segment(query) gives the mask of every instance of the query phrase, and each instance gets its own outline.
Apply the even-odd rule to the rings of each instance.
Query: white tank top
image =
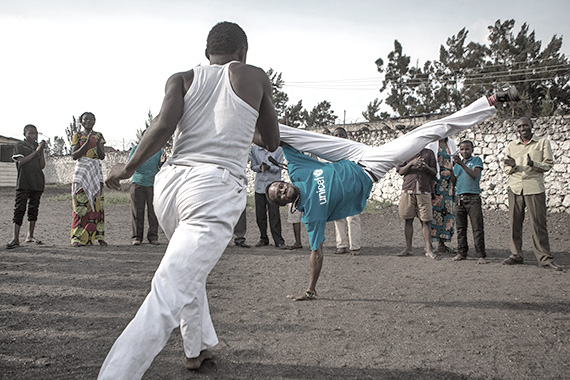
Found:
[[[239,178],[246,179],[245,169],[247,164],[249,150],[258,116],[258,112],[243,100],[239,98],[232,88],[229,78],[229,68],[233,61],[224,65],[218,65],[200,66],[193,69],[194,73],[193,82],[184,97],[184,112],[174,135],[173,153],[169,163],[193,166],[203,164],[215,165],[228,169],[231,174]]]

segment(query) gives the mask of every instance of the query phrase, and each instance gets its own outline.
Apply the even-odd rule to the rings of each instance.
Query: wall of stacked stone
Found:
[[[486,209],[508,210],[507,191],[507,183],[508,177],[503,171],[504,152],[508,143],[517,138],[517,134],[514,125],[516,119],[501,119],[496,116],[454,137],[457,143],[463,139],[468,139],[474,142],[475,146],[474,153],[482,158],[485,166],[481,182],[483,202]],[[550,212],[570,212],[570,116],[558,116],[554,117],[533,119],[535,136],[547,137],[551,142],[555,163],[553,167],[545,176],[547,203]],[[399,136],[417,126],[399,124],[397,129],[382,122],[377,124],[381,129],[375,130],[375,123],[367,123],[364,131],[355,127],[347,126],[350,138],[374,146],[378,146]],[[371,198],[381,202],[398,203],[402,181],[401,176],[393,169],[378,183],[374,185]]]
[[[503,119],[495,117],[453,138],[457,143],[463,139],[473,140],[475,146],[474,153],[483,159],[485,167],[481,181],[482,193],[485,208],[507,210],[507,176],[503,171],[504,152],[508,143],[518,137],[514,125],[515,119]],[[554,166],[545,176],[547,203],[550,212],[570,212],[570,115],[533,119],[535,135],[547,137],[551,142],[555,162]],[[425,117],[417,118],[399,119],[391,122],[364,123],[345,126],[349,133],[349,138],[374,146],[379,146],[398,137],[426,121]],[[374,185],[370,198],[380,202],[398,203],[402,181],[401,176],[393,169],[378,183]],[[45,172],[47,183],[71,183],[75,164],[70,156],[48,157]],[[128,151],[117,153],[108,153],[102,163],[105,177],[115,163],[127,161]],[[254,173],[248,167],[248,193],[253,194]],[[282,178],[288,179],[285,171]]]
[[[76,161],[73,160],[69,154],[65,156],[56,156],[48,157],[44,171],[47,184],[69,184],[72,182]],[[107,153],[105,158],[102,162],[103,177],[105,178],[110,171],[112,166],[118,163],[123,163],[128,160],[129,152],[116,152],[112,153]],[[254,190],[254,183],[255,173],[248,167],[246,172],[248,179],[248,194],[253,194]],[[127,189],[131,180],[124,180],[121,183],[123,189]],[[288,178],[286,173],[284,171],[284,178]]]
[[[46,179],[46,183],[51,184],[68,184],[72,183],[76,161],[73,160],[69,154],[65,156],[56,156],[48,157],[44,171],[44,174]],[[102,165],[103,176],[105,177],[115,163],[123,163],[127,161],[130,152],[113,152],[111,153],[106,153],[105,159],[101,161]]]

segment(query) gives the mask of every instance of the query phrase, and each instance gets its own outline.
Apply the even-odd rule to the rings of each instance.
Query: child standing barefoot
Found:
[[[6,245],[6,249],[12,249],[20,246],[19,236],[20,230],[27,207],[29,227],[26,242],[34,242],[41,245],[41,240],[34,239],[34,230],[38,215],[40,198],[44,190],[45,182],[43,171],[45,164],[44,150],[45,142],[37,143],[38,133],[34,125],[29,124],[24,127],[24,131],[25,141],[16,144],[13,159],[16,163],[17,167],[17,177],[15,207],[13,220],[14,224],[13,237],[11,241]]]

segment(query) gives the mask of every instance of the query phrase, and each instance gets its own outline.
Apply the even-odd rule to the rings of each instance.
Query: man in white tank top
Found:
[[[204,360],[213,357],[207,349],[219,343],[209,313],[205,285],[207,276],[218,260],[232,237],[233,228],[246,204],[246,182],[245,169],[251,141],[273,152],[278,147],[280,139],[276,113],[271,100],[271,84],[263,69],[245,64],[248,46],[246,35],[237,24],[225,22],[215,25],[208,35],[206,53],[211,65],[197,67],[189,71],[175,74],[168,79],[161,111],[148,128],[137,149],[127,164],[114,166],[105,183],[111,188],[120,189],[120,179],[130,178],[137,167],[158,151],[174,133],[175,139],[172,158],[166,163],[156,177],[154,204],[159,222],[170,242],[152,281],[151,290],[135,316],[112,347],[100,370],[98,379],[140,379],[170,337],[172,330],[179,326],[183,337],[187,368],[198,369]]]

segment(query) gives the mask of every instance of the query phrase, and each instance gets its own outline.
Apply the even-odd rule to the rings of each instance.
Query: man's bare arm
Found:
[[[94,132],[90,131],[87,136],[85,142],[82,146],[79,141],[78,143],[72,146],[72,151],[71,155],[73,159],[73,160],[77,160],[83,156],[84,156],[88,149],[88,143]]]
[[[189,86],[184,84],[193,79],[193,71],[189,72],[175,74],[168,79],[166,86],[165,95],[160,112],[157,116],[151,123],[140,142],[135,152],[126,165],[115,165],[112,169],[105,183],[110,187],[116,189],[120,188],[119,180],[130,178],[138,167],[159,151],[163,147],[174,132],[183,113],[184,101],[184,90]]]
[[[316,285],[322,268],[323,262],[323,243],[321,243],[317,250],[311,252],[310,261],[310,277],[309,286],[305,293],[301,295],[288,295],[287,298],[297,301],[309,300],[313,299],[316,295]]]
[[[406,163],[406,165],[402,166],[397,169],[398,173],[403,176],[407,174],[412,168],[418,168],[424,160],[420,157],[417,157],[413,159]]]
[[[46,164],[44,151],[45,147],[46,144],[44,140],[42,140],[39,145],[39,148],[40,150],[38,154],[40,155],[40,168],[43,169],[45,168]]]
[[[321,243],[316,251],[311,251],[310,264],[310,279],[309,286],[308,290],[316,292],[316,286],[322,267],[324,255],[323,257],[323,243]]]
[[[166,143],[173,134],[182,116],[184,107],[184,78],[181,72],[170,77],[166,83],[165,94],[159,114],[152,120],[151,124],[141,140],[135,152],[124,168],[131,176],[137,168],[160,150]]]
[[[266,88],[264,92],[263,98],[260,106],[259,115],[256,125],[253,141],[256,144],[272,152],[276,150],[279,145],[280,141],[279,129],[276,112],[270,96],[271,90],[270,88],[268,93]],[[271,86],[270,82],[268,86]]]
[[[462,167],[466,174],[468,174],[471,178],[476,179],[478,176],[480,172],[481,174],[482,168],[480,167],[475,167],[472,169],[467,166],[463,160],[459,159],[458,158],[455,162]]]
[[[436,176],[437,174],[437,169],[434,167],[428,166],[430,165],[425,164],[423,167],[424,171],[431,175],[432,176]]]
[[[99,136],[98,139],[96,147],[97,148],[97,152],[99,159],[103,160],[105,157],[104,144],[102,143],[101,136]]]
[[[274,151],[279,145],[280,140],[278,122],[274,106],[271,100],[272,87],[269,79],[262,69],[250,65],[242,64],[232,64],[230,67],[230,79],[233,89],[240,98],[257,110],[259,114],[253,139],[254,143],[270,151]]]
[[[17,158],[16,157],[17,164],[21,166],[26,164],[39,154],[40,156],[40,167],[43,169],[45,166],[45,159],[43,150],[45,146],[46,142],[42,140],[42,141],[34,151],[30,154],[26,156],[21,156]]]

